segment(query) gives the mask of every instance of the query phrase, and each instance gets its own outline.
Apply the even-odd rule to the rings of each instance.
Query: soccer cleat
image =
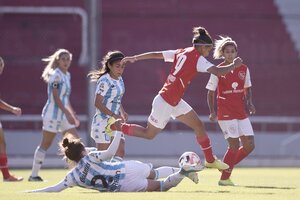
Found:
[[[43,182],[44,180],[39,176],[33,176],[35,177],[31,176],[28,178],[29,183],[30,182]]]
[[[228,179],[224,180],[219,180],[218,185],[221,186],[235,186],[237,185],[233,183],[229,177]]]
[[[229,168],[229,165],[228,165],[220,160],[216,158],[218,157],[214,156],[215,159],[214,162],[210,163],[209,164],[206,160],[205,163],[205,167],[210,168],[215,168],[221,170],[225,170]]]
[[[196,184],[200,181],[199,180],[197,172],[203,170],[204,168],[204,166],[198,164],[196,165],[185,165],[181,167],[181,169],[179,173],[185,176],[191,180]]]
[[[23,177],[17,177],[13,175],[10,175],[10,176],[2,181],[7,182],[18,182],[23,180]]]
[[[111,126],[116,122],[116,119],[114,117],[110,117],[107,122],[107,124],[105,128],[105,131],[107,135],[112,136],[113,134],[111,133],[115,130],[112,130]]]

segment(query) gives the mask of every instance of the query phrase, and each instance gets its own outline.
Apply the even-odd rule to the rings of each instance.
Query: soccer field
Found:
[[[217,185],[220,173],[216,170],[211,169],[207,169],[199,173],[200,180],[199,184],[195,184],[187,178],[176,187],[167,192],[115,193],[100,193],[96,191],[84,189],[77,187],[65,190],[60,193],[25,193],[22,191],[40,188],[52,185],[64,178],[67,170],[42,170],[40,175],[47,180],[47,182],[37,183],[28,182],[27,180],[17,183],[0,182],[0,200],[28,200],[65,199],[80,200],[99,199],[122,200],[147,200],[149,199],[170,200],[176,199],[181,200],[190,200],[194,199],[201,200],[232,200],[236,199],[243,200],[295,200],[300,198],[300,168],[238,168],[233,171],[232,180],[240,186],[233,187],[222,187]],[[27,179],[30,172],[29,170],[17,170],[12,173],[23,176]]]

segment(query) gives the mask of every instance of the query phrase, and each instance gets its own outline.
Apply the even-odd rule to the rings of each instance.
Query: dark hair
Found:
[[[81,139],[69,138],[64,138],[62,142],[61,143],[61,151],[65,156],[68,159],[77,163],[79,162],[82,157],[83,157],[82,152],[85,151],[85,148],[83,144],[80,140]]]
[[[121,60],[125,57],[123,53],[120,51],[116,50],[114,51],[109,51],[103,58],[101,62],[101,66],[102,65],[98,70],[91,71],[87,76],[91,78],[91,81],[96,81],[103,75],[110,72],[110,70],[108,66],[108,64],[112,65],[115,62]]]
[[[204,44],[212,45],[213,43],[213,41],[207,30],[203,27],[194,27],[193,30],[193,34],[194,34],[192,42],[194,44],[202,44],[206,45]]]

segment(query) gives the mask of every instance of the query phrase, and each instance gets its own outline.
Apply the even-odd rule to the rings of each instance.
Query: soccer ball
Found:
[[[179,161],[179,164],[180,168],[181,168],[186,165],[197,165],[201,166],[202,164],[200,157],[194,152],[187,152],[183,153],[180,157],[178,163]]]

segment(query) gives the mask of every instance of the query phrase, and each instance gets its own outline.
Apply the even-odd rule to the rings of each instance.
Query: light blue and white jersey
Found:
[[[111,163],[112,162],[103,161],[99,160],[101,152],[97,151],[92,151],[86,156],[81,159],[76,166],[76,167],[71,170],[66,176],[64,182],[64,186],[67,187],[77,186],[85,188],[94,189],[103,192],[119,192],[121,185],[118,183],[125,178],[125,164],[121,162]]]
[[[125,92],[125,86],[122,77],[121,77],[117,80],[113,79],[107,72],[106,74],[102,75],[97,82],[96,90],[95,95],[100,95],[104,97],[103,100],[103,104],[110,110],[115,114],[120,114],[120,109],[122,98]],[[98,109],[96,109],[96,113],[94,117],[94,120],[96,117],[100,117],[101,119],[105,119],[111,117],[103,113]]]
[[[65,106],[69,105],[69,99],[71,91],[71,85],[70,81],[71,77],[69,72],[66,73],[66,74],[62,72],[59,68],[56,68],[50,76],[49,79],[47,93],[48,91],[48,99],[44,107],[42,112],[42,116],[44,119],[48,119],[59,120],[66,119],[65,115],[55,102],[54,100],[53,91],[54,88],[58,89],[58,91],[59,97],[63,104]]]

